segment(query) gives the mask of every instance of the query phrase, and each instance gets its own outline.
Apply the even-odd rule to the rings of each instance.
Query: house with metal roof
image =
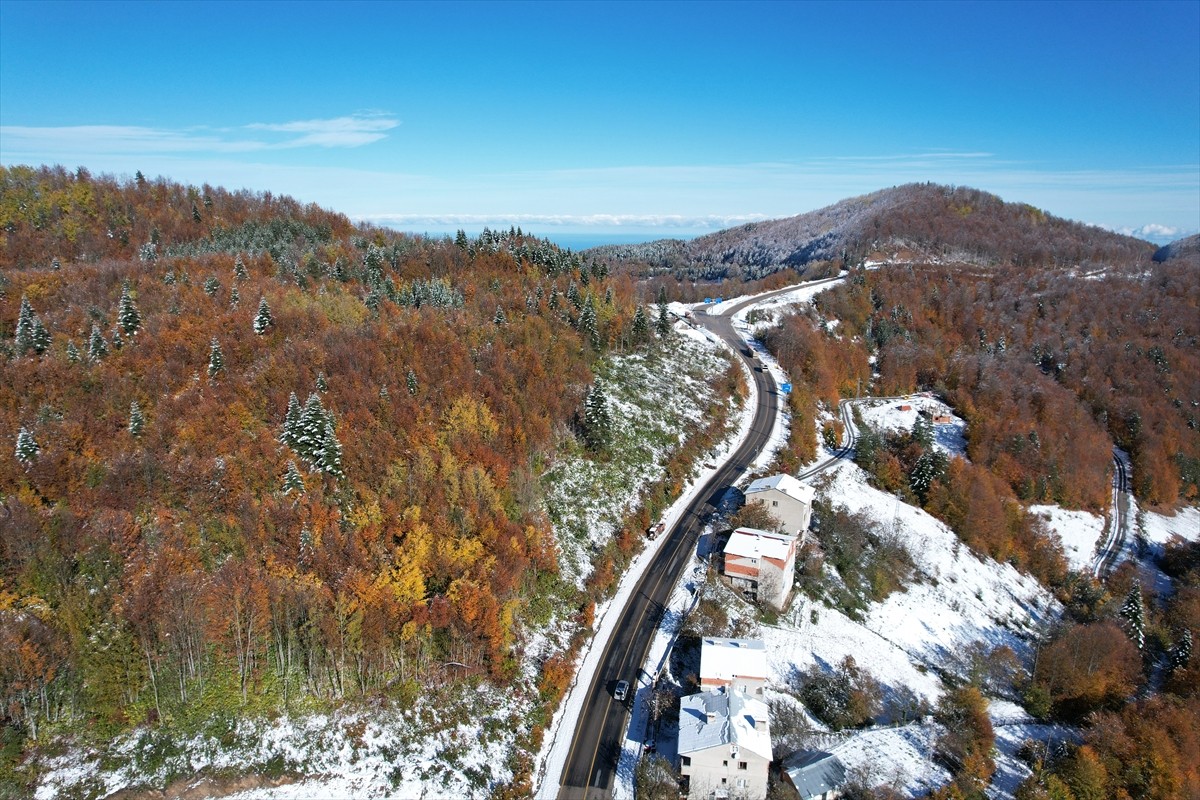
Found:
[[[794,581],[795,560],[798,547],[797,536],[750,528],[737,528],[731,535],[724,549],[724,573],[729,579],[734,588],[741,590],[750,600],[765,602],[780,610],[784,607]]]
[[[685,793],[692,798],[744,798],[750,800],[765,798],[772,753],[767,704],[736,689],[722,689],[690,695],[681,699],[678,752]]]
[[[702,690],[713,690],[721,688],[736,689],[749,695],[761,697],[767,680],[766,648],[763,640],[705,637],[701,641],[700,684]]]
[[[761,503],[783,526],[785,531],[803,537],[811,522],[814,488],[787,474],[779,474],[754,480],[744,491],[747,506],[751,503]]]

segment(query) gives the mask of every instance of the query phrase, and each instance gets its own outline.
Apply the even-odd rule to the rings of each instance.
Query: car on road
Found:
[[[623,702],[627,696],[630,685],[628,681],[624,680],[617,681],[617,683],[613,693],[613,698],[619,702]]]

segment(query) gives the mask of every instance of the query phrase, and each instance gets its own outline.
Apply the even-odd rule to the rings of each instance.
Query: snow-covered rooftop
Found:
[[[750,500],[752,494],[769,490],[776,490],[798,501],[811,505],[814,497],[814,488],[787,474],[779,474],[773,476],[757,479],[750,484],[745,491],[746,498]]]
[[[735,677],[767,678],[766,648],[763,640],[706,637],[702,640],[700,677],[702,681],[709,679],[724,681],[730,681]]]
[[[723,552],[728,555],[755,558],[769,558],[786,561],[796,541],[796,536],[771,532],[750,528],[738,528],[732,534]]]
[[[703,692],[683,697],[681,701],[679,728],[679,754],[693,753],[724,745],[736,746],[754,753],[769,761],[772,757],[767,704],[738,690],[729,691],[722,689],[717,691]],[[756,722],[762,722],[762,729],[756,728]],[[714,717],[709,720],[710,712]]]
[[[839,787],[846,781],[846,771],[844,766],[836,756],[830,753],[821,751],[800,751],[787,758],[782,767],[798,791],[802,800],[824,797],[826,793]]]

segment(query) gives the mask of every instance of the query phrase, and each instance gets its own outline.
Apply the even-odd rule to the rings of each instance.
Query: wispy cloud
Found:
[[[318,146],[325,147],[356,147],[385,138],[386,132],[400,125],[397,119],[383,113],[370,113],[327,119],[319,119],[279,123],[255,123],[245,127],[254,130],[304,134],[281,145],[291,147]]]
[[[310,147],[339,148],[359,147],[385,138],[386,132],[401,124],[393,116],[381,113],[363,113],[330,119],[317,119],[278,123],[253,123],[235,128],[217,129],[203,127],[176,129],[128,126],[90,125],[46,127],[16,126],[0,126],[0,145],[6,160],[33,154],[40,160],[68,159],[76,161],[83,156],[117,154],[174,154],[187,153],[230,154]]]

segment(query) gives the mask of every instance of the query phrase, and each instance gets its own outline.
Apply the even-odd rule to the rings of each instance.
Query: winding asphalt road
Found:
[[[597,800],[610,797],[626,729],[628,713],[639,685],[654,678],[640,672],[665,606],[678,579],[694,553],[703,522],[729,488],[745,473],[771,437],[780,398],[772,378],[756,359],[746,356],[731,319],[734,312],[775,295],[797,290],[794,286],[766,295],[761,295],[729,307],[723,316],[697,315],[697,322],[728,343],[750,367],[760,397],[748,437],[727,462],[708,481],[674,527],[662,535],[669,537],[651,565],[645,572],[620,617],[589,686],[561,780],[559,796],[562,800]],[[612,690],[618,680],[628,680],[632,687],[624,703],[613,699]]]

